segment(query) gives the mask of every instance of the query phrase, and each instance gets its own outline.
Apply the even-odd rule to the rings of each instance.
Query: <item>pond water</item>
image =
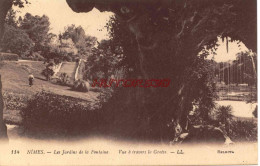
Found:
[[[224,100],[220,101],[216,101],[217,104],[225,106],[231,105],[233,109],[233,115],[237,117],[252,118],[254,117],[252,113],[257,105],[257,103],[247,103],[244,101],[235,101]]]

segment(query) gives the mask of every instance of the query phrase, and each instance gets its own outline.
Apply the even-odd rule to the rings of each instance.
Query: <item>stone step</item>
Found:
[[[57,74],[58,77],[61,73],[66,73],[70,78],[70,82],[73,83],[75,79],[75,71],[76,73],[77,63],[75,62],[67,62],[63,63],[60,70]]]

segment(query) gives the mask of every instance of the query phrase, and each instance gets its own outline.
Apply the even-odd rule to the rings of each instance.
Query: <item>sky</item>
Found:
[[[16,8],[14,8],[19,10],[21,12],[17,15],[23,16],[28,12],[34,15],[40,15],[38,16],[46,15],[49,17],[51,25],[51,32],[57,34],[64,31],[64,27],[68,26],[69,25],[74,24],[77,26],[81,25],[84,29],[86,33],[86,34],[97,37],[99,41],[103,39],[107,39],[108,37],[106,28],[104,28],[104,26],[107,22],[109,19],[109,17],[113,15],[111,12],[100,12],[96,9],[95,9],[88,13],[77,13],[72,11],[68,5],[67,6],[66,0],[31,0],[29,5],[25,5],[25,7],[21,9]]]
[[[223,42],[222,39],[219,38],[217,45],[218,44],[219,44],[218,49],[216,51],[216,55],[214,57],[215,61],[220,62],[225,62],[231,60],[235,60],[236,58],[236,54],[243,51],[248,51],[248,49],[241,41],[238,45],[238,42],[228,42],[228,50],[227,52],[226,39]],[[207,58],[210,59],[214,58],[213,57],[213,55],[211,55]],[[230,40],[229,38],[228,40]],[[240,44],[240,48],[239,46]]]
[[[69,25],[74,24],[77,26],[81,25],[85,29],[86,34],[97,37],[99,41],[103,39],[108,39],[108,32],[104,27],[109,19],[109,17],[113,15],[111,12],[100,12],[96,9],[94,9],[90,12],[86,13],[76,13],[71,10],[67,4],[65,0],[30,0],[31,4],[24,6],[26,7],[18,10],[22,11],[18,14],[21,16],[28,12],[34,15],[42,16],[43,14],[48,16],[50,20],[51,26],[51,32],[57,34],[64,31],[64,28]],[[229,50],[227,53],[226,45],[226,41],[219,40],[218,44],[220,45],[216,51],[217,55],[213,58],[218,62],[223,62],[236,59],[236,54],[242,51],[248,50],[243,43],[240,43],[241,47],[238,47],[237,41],[233,43],[229,42]],[[212,58],[214,56],[209,56],[208,59]]]

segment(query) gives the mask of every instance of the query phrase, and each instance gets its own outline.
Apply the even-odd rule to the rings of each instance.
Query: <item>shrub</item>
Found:
[[[34,52],[31,57],[32,57],[32,60],[39,61],[44,61],[45,58],[38,53],[36,52]]]
[[[102,124],[102,110],[94,110],[93,106],[90,105],[94,103],[87,102],[86,100],[65,96],[54,94],[43,91],[38,93],[32,98],[28,100],[27,107],[21,110],[21,114],[23,118],[23,125],[25,129],[25,132],[33,132],[33,135],[37,136],[39,134],[45,135],[52,134],[52,135],[57,134],[64,135],[71,134],[80,133],[87,130],[89,132],[93,129],[95,132],[101,123]]]
[[[74,84],[72,88],[73,90],[81,92],[88,92],[90,89],[90,84],[86,81],[80,80],[76,80],[74,83]]]
[[[59,84],[65,86],[69,85],[70,81],[70,79],[67,73],[61,73],[57,82]]]
[[[25,107],[28,99],[27,99],[26,95],[19,94],[15,93],[4,92],[3,95],[3,99],[5,103],[5,108],[8,110],[19,110]]]
[[[231,121],[234,116],[233,115],[233,111],[231,106],[229,105],[227,106],[219,106],[216,111],[216,116],[219,121],[225,124],[227,124]]]
[[[26,60],[32,60],[32,57],[28,56],[23,56],[25,55],[21,56],[21,58],[19,59]]]
[[[47,67],[42,71],[42,73],[41,74],[46,77],[46,80],[50,80],[50,77],[54,75],[54,71],[51,69]]]
[[[75,62],[78,63],[79,63],[80,59],[79,58],[75,58]]]
[[[25,60],[40,61],[44,61],[45,59],[42,55],[37,52],[33,52],[31,55],[27,56],[23,55],[22,57],[21,55],[21,59]]]
[[[61,59],[57,58],[54,58],[53,60],[55,64],[57,64],[61,63]]]
[[[5,61],[3,60],[10,61],[18,61],[18,57],[20,57],[16,54],[8,53],[0,53],[0,61]]]
[[[100,101],[101,106],[100,104],[101,107],[102,105],[102,104],[106,102],[112,97],[112,93],[114,92],[112,88],[99,88],[99,90],[95,89],[95,90],[99,92],[99,96],[97,97]],[[93,92],[92,86],[91,89]]]
[[[72,57],[68,56],[64,56],[63,60],[68,62],[72,62],[73,61]]]
[[[245,121],[239,120],[235,121],[234,121],[231,123],[229,135],[233,141],[257,141],[257,123],[253,121],[249,121],[243,120]]]

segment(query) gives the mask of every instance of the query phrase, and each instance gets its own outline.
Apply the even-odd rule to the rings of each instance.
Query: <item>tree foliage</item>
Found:
[[[19,28],[23,30],[28,34],[30,39],[35,43],[34,50],[35,51],[40,51],[45,47],[47,46],[53,36],[53,34],[49,33],[50,28],[50,24],[49,19],[46,15],[40,16],[33,16],[32,14],[28,13],[27,12],[22,20],[20,17],[19,22]]]
[[[6,24],[5,27],[5,31],[2,41],[1,46],[2,50],[6,52],[11,51],[9,52],[15,53],[21,56],[28,56],[31,52],[34,46],[34,42],[30,39],[29,35],[24,31],[20,29],[16,28],[11,25]]]
[[[142,61],[140,57],[142,52],[138,45],[139,44],[134,35],[130,31],[126,24],[115,17],[112,17],[107,25],[111,38],[111,47],[122,47],[123,59],[120,64],[121,65],[133,69],[133,72],[128,72],[127,76],[136,78],[145,76],[139,63],[149,64],[144,71],[153,78],[161,78],[170,77],[172,81],[172,85],[168,92],[160,89],[156,90],[159,97],[153,96],[149,89],[144,92],[136,92],[139,93],[145,93],[142,95],[147,96],[145,104],[142,105],[143,110],[138,111],[134,114],[139,117],[144,114],[145,116],[139,119],[145,121],[150,121],[150,127],[153,128],[154,132],[159,132],[159,126],[155,127],[159,122],[166,131],[170,129],[165,126],[175,117],[179,114],[184,115],[180,121],[185,124],[188,113],[192,110],[194,105],[198,106],[197,112],[198,118],[200,118],[204,121],[208,121],[208,114],[211,109],[215,107],[214,99],[216,98],[215,89],[215,85],[213,81],[214,77],[213,62],[205,59],[209,54],[206,50],[212,48],[214,44],[203,47],[205,53],[201,56],[197,50],[197,54],[191,51],[193,43],[188,32],[183,32],[183,42],[189,40],[186,46],[182,43],[179,45],[176,43],[168,41],[176,30],[172,28],[177,26],[176,25],[167,23],[167,21],[158,22],[157,24],[158,28],[153,31],[164,31],[163,34],[158,34],[154,40],[166,40],[161,43],[157,43],[158,47],[156,47],[150,51],[149,49],[143,51],[147,57]],[[142,44],[143,48],[149,47],[149,41],[144,40]],[[147,33],[151,33],[151,29],[146,29]],[[112,98],[111,101],[115,103],[117,99]],[[176,50],[178,54],[174,54],[172,50]],[[181,99],[181,93],[185,100]],[[165,110],[160,113],[161,109]],[[180,103],[184,104],[180,107]],[[217,41],[211,41],[214,43]],[[115,94],[116,97],[119,94]],[[162,105],[163,108],[159,107]],[[133,108],[128,108],[131,109],[137,109]]]
[[[50,32],[50,22],[48,16],[45,15],[41,16],[35,16],[27,12],[24,17],[19,17],[19,19],[16,18],[16,13],[12,8],[8,13],[6,19],[6,34],[1,46],[3,51],[10,51],[18,54],[22,57],[27,57],[29,56],[33,58],[34,54],[36,53],[44,57],[48,61],[51,59],[57,59],[67,61],[74,61],[79,58],[86,59],[89,54],[90,56],[91,49],[95,46],[97,39],[94,37],[85,34],[84,30],[81,26],[77,27],[75,25],[71,25],[65,28],[64,32],[58,36]],[[18,2],[23,4],[23,1]]]
[[[20,7],[18,8],[23,8],[25,4],[29,4],[31,3],[27,0],[14,0],[12,1],[13,5]]]
[[[94,79],[106,79],[110,78],[114,73],[115,75],[115,70],[119,68],[119,63],[122,59],[122,54],[115,54],[116,51],[111,47],[111,40],[102,40],[98,45],[98,47],[97,48],[93,48],[91,54],[87,59],[86,66],[85,79],[93,80]]]
[[[11,8],[8,12],[6,18],[5,19],[5,23],[16,28],[17,28],[18,24],[18,21],[16,17],[17,12]]]
[[[230,133],[229,131],[230,138],[234,141],[239,142],[237,141],[246,142],[257,142],[258,138],[257,129],[257,123],[253,121],[241,120],[236,120],[238,121],[233,121],[230,127]]]
[[[64,32],[61,35],[60,33],[59,39],[62,40],[66,40],[66,41],[70,40],[72,41],[74,45],[77,50],[77,52],[78,56],[85,59],[89,54],[90,56],[91,49],[95,46],[97,39],[97,38],[92,36],[86,35],[85,31],[84,30],[81,26],[76,27],[73,23],[72,25],[66,27]]]
[[[113,51],[114,54],[122,55],[122,59],[118,65],[121,66],[134,69],[134,72],[138,72],[138,55],[137,42],[134,35],[130,32],[125,22],[120,21],[118,17],[112,16],[111,16],[107,24],[106,25],[109,35],[111,39],[109,43],[110,46]]]
[[[49,81],[52,75],[53,76],[54,75],[53,66],[56,65],[52,62],[51,62],[47,64],[45,69],[43,70],[41,74],[46,77],[46,80]]]
[[[1,43],[1,47],[2,51],[15,53],[22,57],[34,56],[36,52],[37,52],[44,56],[49,56],[45,54],[49,48],[51,39],[55,36],[53,34],[49,32],[50,28],[49,29],[50,24],[49,19],[46,15],[40,16],[34,16],[29,13],[25,14],[24,18],[20,17],[17,20],[16,16],[16,12],[12,9],[10,9],[6,17],[5,24],[5,32]]]
[[[216,116],[218,120],[224,124],[226,124],[230,123],[233,117],[234,117],[232,108],[229,104],[229,106],[219,106],[217,109]]]

